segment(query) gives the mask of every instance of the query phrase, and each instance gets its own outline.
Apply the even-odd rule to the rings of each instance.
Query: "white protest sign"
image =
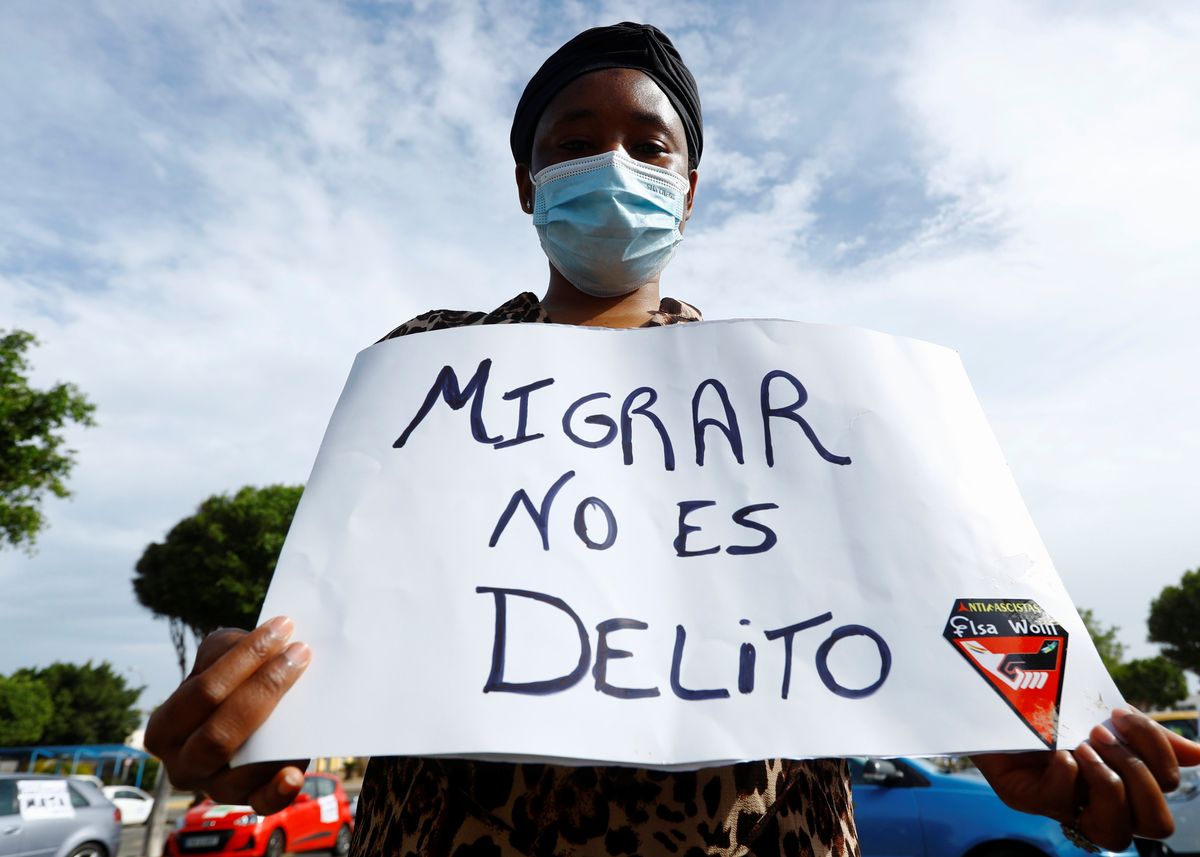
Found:
[[[21,817],[28,820],[71,818],[75,813],[66,781],[61,780],[19,780],[17,784],[18,810]]]
[[[502,325],[438,331],[384,342],[360,352],[328,429],[271,583],[262,616],[288,614],[314,654],[311,666],[237,758],[241,762],[329,755],[443,755],[684,767],[755,758],[949,753],[1073,746],[1120,701],[1033,525],[954,351],[864,330],[775,321],[728,321],[620,331],[545,325]]]

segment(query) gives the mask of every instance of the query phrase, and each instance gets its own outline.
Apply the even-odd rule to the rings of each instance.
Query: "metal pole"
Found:
[[[165,842],[167,814],[167,804],[172,791],[164,763],[160,759],[156,785],[154,792],[154,806],[146,824],[146,830],[143,846],[143,854],[147,857],[162,857]]]

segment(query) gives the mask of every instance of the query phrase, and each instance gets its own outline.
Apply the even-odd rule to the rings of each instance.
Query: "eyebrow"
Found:
[[[662,133],[670,136],[674,136],[672,129],[660,114],[644,111],[634,111],[633,118],[639,123],[651,126]],[[585,108],[581,108],[566,112],[554,122],[555,126],[583,119],[596,118],[595,111]]]

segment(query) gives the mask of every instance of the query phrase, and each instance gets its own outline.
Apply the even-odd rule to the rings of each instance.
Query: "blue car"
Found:
[[[902,758],[889,760],[856,758],[850,760],[855,816],[863,857],[1084,857],[1088,853],[1067,842],[1057,822],[1044,817],[1021,813],[1006,806],[978,772],[946,773],[938,766],[925,760]],[[1138,851],[1131,847],[1121,857],[1138,857]]]

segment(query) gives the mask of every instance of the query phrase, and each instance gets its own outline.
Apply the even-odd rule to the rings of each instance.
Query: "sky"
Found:
[[[548,54],[582,28],[625,20],[651,21],[672,36],[699,82],[705,117],[705,146],[695,213],[662,290],[699,306],[708,318],[773,317],[862,326],[958,349],[1034,519],[1074,600],[1120,631],[1133,656],[1153,655],[1144,626],[1151,598],[1200,562],[1200,383],[1200,218],[1200,8],[1188,2],[774,3],[237,2],[169,4],[139,0],[13,0],[0,4],[0,327],[32,330],[43,343],[32,355],[36,383],[76,382],[97,405],[98,427],[68,433],[78,457],[70,500],[46,502],[50,524],[34,554],[0,551],[0,673],[60,661],[108,660],[156,706],[179,681],[166,624],[137,604],[130,581],[140,553],[209,495],[249,485],[304,482],[354,353],[406,319],[431,308],[491,309],[521,291],[543,291],[547,264],[516,194],[506,134],[520,89]]]

